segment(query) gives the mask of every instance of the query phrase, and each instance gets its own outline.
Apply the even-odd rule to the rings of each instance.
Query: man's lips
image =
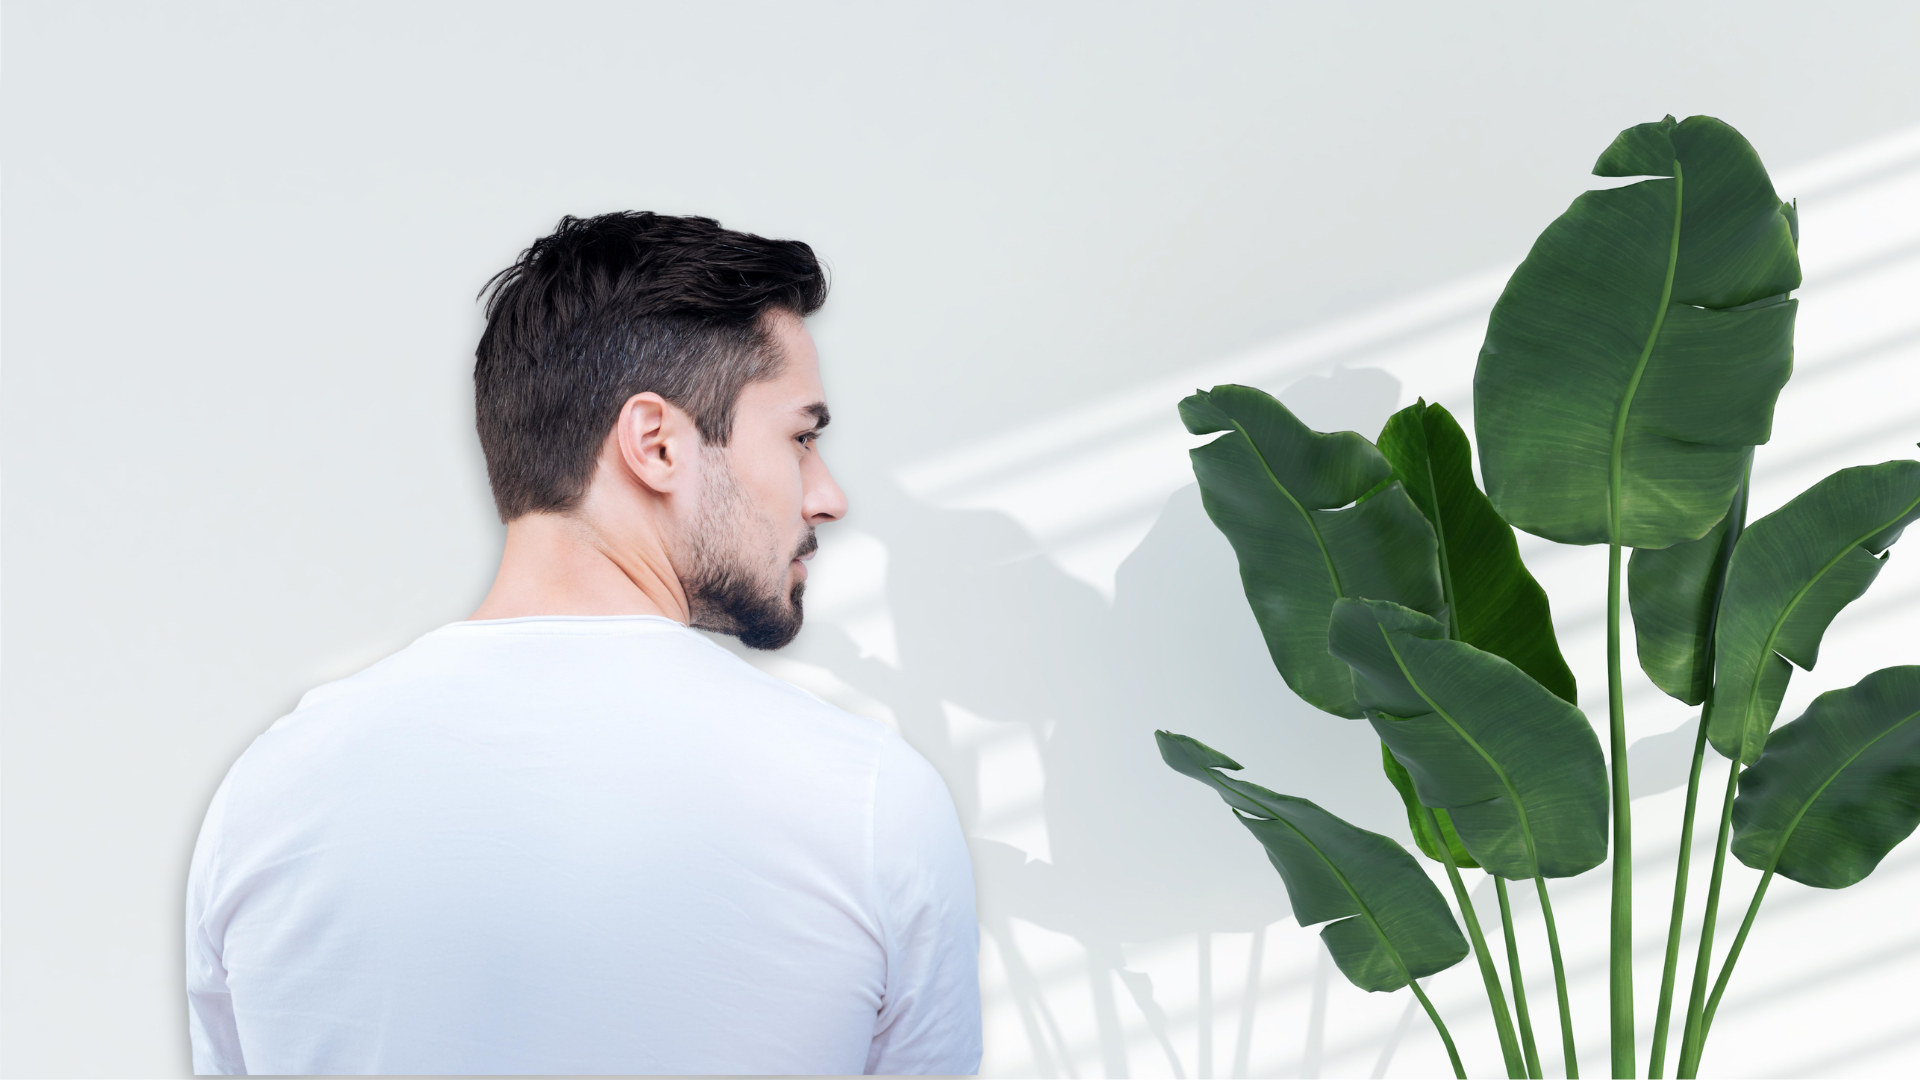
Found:
[[[817,554],[818,546],[817,536],[810,531],[806,539],[800,546],[790,564],[793,569],[797,571],[799,581],[805,581],[808,575],[808,569],[805,563]]]

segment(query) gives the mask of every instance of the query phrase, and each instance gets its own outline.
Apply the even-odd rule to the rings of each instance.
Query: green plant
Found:
[[[1885,669],[1817,699],[1801,718],[1773,730],[1792,668],[1813,669],[1826,627],[1869,586],[1903,527],[1920,518],[1920,461],[1842,469],[1752,525],[1745,521],[1754,447],[1770,439],[1774,402],[1790,376],[1799,269],[1797,211],[1778,198],[1755,152],[1733,128],[1705,116],[1626,129],[1595,164],[1598,176],[1653,178],[1581,195],[1539,238],[1492,311],[1473,386],[1485,494],[1474,484],[1469,441],[1445,409],[1422,401],[1391,418],[1375,444],[1352,432],[1315,433],[1264,392],[1230,384],[1194,394],[1179,405],[1189,431],[1221,436],[1191,453],[1206,510],[1237,551],[1245,591],[1279,673],[1299,696],[1326,712],[1371,723],[1422,854],[1442,864],[1467,934],[1464,939],[1439,890],[1395,841],[1351,826],[1311,803],[1224,776],[1237,762],[1182,735],[1156,735],[1169,765],[1212,786],[1267,848],[1303,926],[1335,919],[1322,933],[1343,973],[1366,990],[1413,989],[1464,1076],[1453,1038],[1416,981],[1475,954],[1509,1076],[1541,1076],[1506,882],[1532,881],[1545,918],[1567,1076],[1578,1076],[1567,984],[1547,882],[1611,862],[1610,1033],[1612,1075],[1634,1077],[1631,827],[1622,681],[1621,596],[1625,585],[1642,668],[1662,691],[1703,711],[1692,759],[1648,1076],[1666,1068],[1699,789],[1708,745],[1730,760],[1702,929],[1681,1031],[1677,1075],[1694,1077],[1718,1005],[1774,875],[1830,889],[1855,884],[1920,823],[1920,665]],[[1607,544],[1607,749],[1582,711],[1541,590],[1518,556],[1513,527],[1565,544]],[[1718,909],[1727,852],[1764,874],[1715,979],[1712,975]],[[1460,872],[1480,869],[1494,878],[1508,963],[1504,985]]]

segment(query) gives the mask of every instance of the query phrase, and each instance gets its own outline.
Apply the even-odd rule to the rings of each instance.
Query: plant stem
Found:
[[[1630,794],[1624,712],[1621,643],[1621,549],[1616,526],[1615,537],[1609,545],[1609,572],[1607,626],[1613,833],[1609,987],[1613,1077],[1631,1079],[1635,1074],[1632,950],[1632,876]]]
[[[1609,578],[1607,616],[1613,835],[1609,982],[1611,1031],[1610,1046],[1614,1078],[1634,1078],[1633,949],[1630,785],[1625,734],[1620,627],[1621,563],[1624,482],[1624,451],[1631,408],[1659,338],[1671,297],[1680,255],[1684,204],[1684,176],[1680,161],[1672,161],[1674,215],[1664,282],[1651,327],[1615,415],[1609,467],[1608,506]]]
[[[1579,1078],[1578,1062],[1565,971],[1558,938],[1556,925],[1544,878],[1536,875],[1535,881],[1546,928],[1555,978],[1557,1001],[1563,1045],[1565,1075],[1571,1080]]]
[[[1542,1080],[1542,1072],[1531,1023],[1508,893],[1505,880],[1497,875],[1490,875],[1494,879],[1499,905],[1513,991],[1515,1009],[1528,1077],[1532,1080]]]
[[[1710,681],[1702,701],[1689,777],[1677,864],[1673,904],[1654,1037],[1649,1060],[1648,1080],[1657,1080],[1662,1076],[1676,974],[1695,825],[1699,784],[1707,743],[1708,719],[1713,707],[1713,688]],[[1718,615],[1725,585],[1725,568],[1746,524],[1753,454],[1748,453],[1740,487],[1728,512],[1730,525],[1723,537],[1720,558],[1721,568],[1714,582],[1705,645],[1706,656],[1716,655]]]
[[[1647,1075],[1650,1080],[1658,1080],[1663,1074],[1671,1011],[1681,941],[1693,835],[1695,827],[1698,791],[1707,740],[1707,706],[1701,712],[1688,782],[1671,914],[1656,1021]]]
[[[1695,1076],[1704,1038],[1704,1005],[1717,917],[1717,907],[1722,886],[1731,825],[1731,812],[1736,793],[1740,767],[1738,761],[1731,761],[1718,832],[1713,867],[1708,891],[1699,947],[1694,972],[1679,1061],[1676,1068],[1676,1077],[1688,1080]]]
[[[1725,960],[1711,996],[1708,1001],[1702,1023],[1701,1042],[1703,1046],[1735,965],[1754,922],[1774,873],[1772,869],[1763,876],[1756,889],[1740,928]]]
[[[1421,989],[1416,981],[1409,981],[1409,986],[1434,1025],[1448,1053],[1457,1080],[1466,1080],[1466,1074],[1454,1043],[1446,1026],[1430,1001]]]
[[[1470,941],[1480,969],[1509,1076],[1515,1080],[1523,1080],[1529,1075],[1516,1039],[1504,993],[1487,947],[1477,916],[1443,833],[1431,808],[1422,807],[1430,828],[1435,836],[1440,838],[1439,848],[1448,877],[1469,932]]]

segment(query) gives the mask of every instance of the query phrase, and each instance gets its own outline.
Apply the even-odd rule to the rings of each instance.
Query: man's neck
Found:
[[[586,518],[569,514],[533,513],[510,522],[500,568],[490,592],[470,620],[487,620],[546,615],[602,616],[623,615],[655,615],[689,623],[687,599],[656,530],[624,530],[618,540]]]

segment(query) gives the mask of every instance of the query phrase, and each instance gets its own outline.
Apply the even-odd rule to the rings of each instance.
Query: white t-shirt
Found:
[[[200,1073],[973,1073],[981,1057],[976,928],[971,868],[950,796],[929,764],[884,725],[848,714],[761,672],[679,623],[656,617],[540,617],[450,624],[358,675],[315,689],[240,756],[213,798],[192,860],[186,906],[188,1000],[195,1069]]]

